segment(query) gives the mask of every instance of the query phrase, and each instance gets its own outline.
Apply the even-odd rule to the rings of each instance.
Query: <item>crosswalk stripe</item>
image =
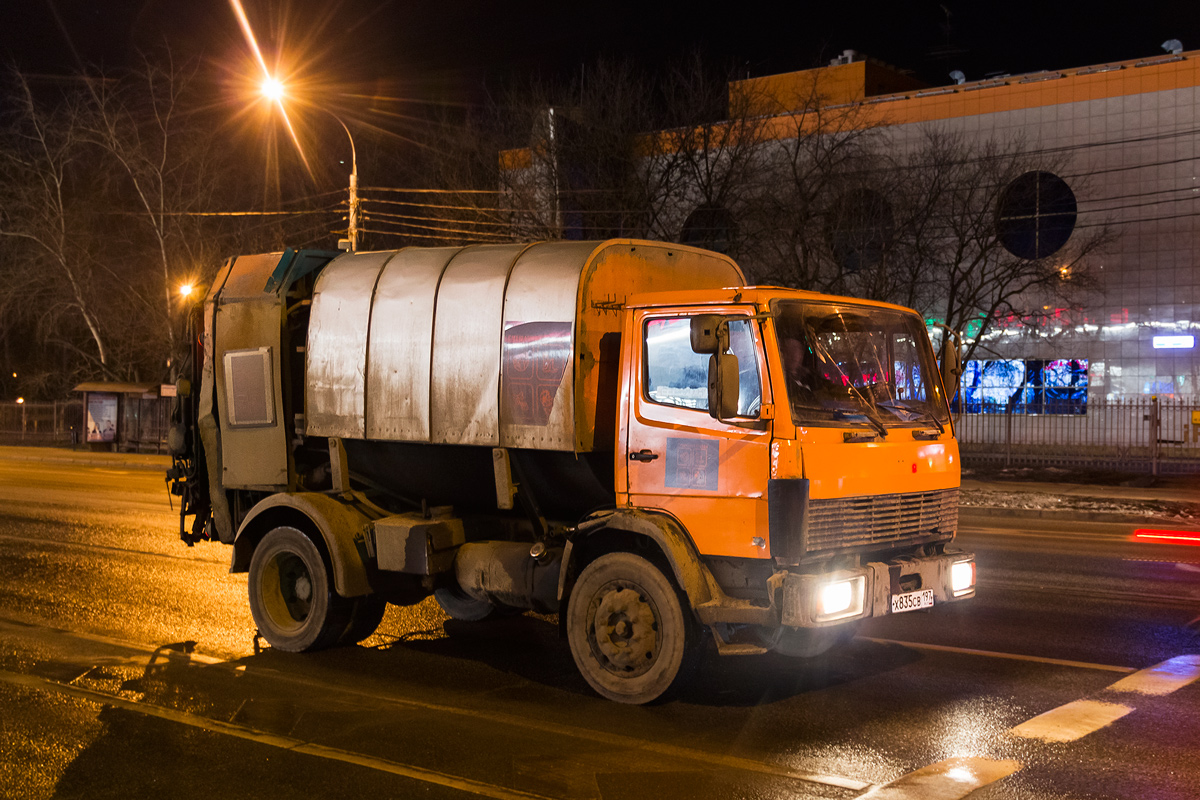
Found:
[[[978,757],[960,757],[949,759],[921,768],[885,785],[879,786],[860,796],[860,800],[958,800],[982,787],[995,782],[1021,769],[1022,763],[1012,760],[995,760]]]
[[[1069,742],[1077,740],[1106,726],[1132,712],[1134,708],[1124,705],[1091,700],[1079,700],[1056,708],[1035,717],[1011,729],[1010,733],[1020,737],[1052,742]]]
[[[1119,692],[1134,692],[1149,695],[1166,695],[1197,680],[1200,676],[1200,655],[1190,654],[1175,657],[1149,668],[1138,671],[1120,680],[1108,687],[1108,691]]]

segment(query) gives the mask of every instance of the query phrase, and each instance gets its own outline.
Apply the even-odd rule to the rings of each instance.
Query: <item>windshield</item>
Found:
[[[949,413],[937,373],[936,363],[923,322],[915,314],[874,307],[782,300],[772,305],[793,419],[799,424],[866,424],[883,433],[888,426],[935,426],[940,428],[949,423]]]

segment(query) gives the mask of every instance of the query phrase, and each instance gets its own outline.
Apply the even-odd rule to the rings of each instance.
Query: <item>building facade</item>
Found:
[[[828,67],[732,84],[730,93],[749,92],[799,109],[819,85],[824,103],[859,105],[867,124],[882,125],[895,149],[911,148],[931,126],[969,141],[1021,141],[1028,151],[1053,154],[1063,173],[1041,172],[1023,175],[1002,193],[996,213],[1001,242],[1015,254],[1041,258],[1092,230],[1104,227],[1110,241],[1087,259],[1097,287],[1071,308],[1048,306],[1037,317],[995,319],[965,377],[967,412],[1086,413],[1086,403],[1149,395],[1180,398],[1200,395],[1200,361],[1195,344],[1200,322],[1200,196],[1197,103],[1200,98],[1200,52],[1192,51],[1108,64],[1021,75],[1002,75],[940,87],[903,85],[906,75],[849,52]]]

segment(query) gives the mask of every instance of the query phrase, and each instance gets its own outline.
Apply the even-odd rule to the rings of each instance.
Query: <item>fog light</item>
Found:
[[[865,580],[862,576],[828,583],[820,587],[818,591],[816,619],[820,621],[827,621],[857,616],[861,615],[863,610]]]
[[[821,615],[826,616],[840,613],[848,609],[851,605],[853,598],[853,588],[848,580],[824,586],[821,591]]]
[[[953,564],[951,570],[951,585],[952,593],[957,596],[970,592],[974,587],[976,579],[976,570],[974,561],[964,561]]]

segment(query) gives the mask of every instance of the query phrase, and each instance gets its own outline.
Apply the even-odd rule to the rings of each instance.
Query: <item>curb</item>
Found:
[[[160,464],[148,463],[140,461],[126,461],[118,459],[105,459],[63,456],[50,456],[46,457],[34,456],[8,455],[0,455],[0,461],[11,461],[48,464],[59,464],[77,466],[124,469],[157,472],[165,473],[169,467],[169,463]]]

